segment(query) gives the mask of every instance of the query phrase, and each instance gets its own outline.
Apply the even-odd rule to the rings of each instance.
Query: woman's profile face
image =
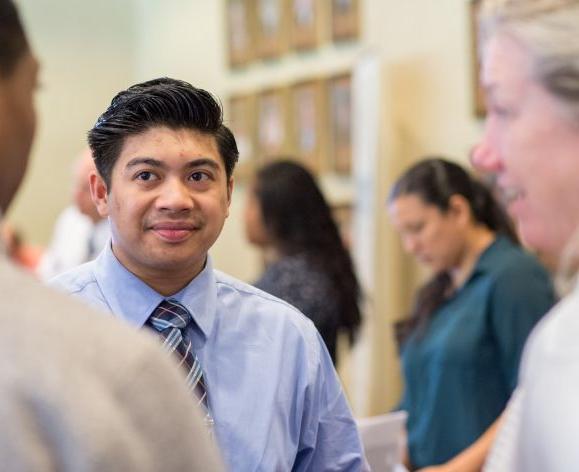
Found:
[[[421,263],[429,267],[436,272],[450,270],[459,264],[465,241],[465,230],[460,213],[455,212],[452,207],[446,212],[442,212],[438,207],[424,202],[420,196],[413,194],[407,194],[398,197],[390,203],[388,210],[392,223],[399,234],[405,251],[412,255]]]
[[[528,245],[554,257],[560,254],[579,221],[579,126],[561,100],[555,97],[535,79],[533,56],[523,45],[507,35],[496,35],[488,41],[483,58],[482,77],[487,96],[488,110],[485,130],[479,159],[474,157],[475,164],[497,173],[499,186],[503,189],[510,214],[516,219],[523,238]]]
[[[245,204],[244,217],[246,238],[250,243],[261,247],[266,246],[269,242],[269,237],[263,219],[261,206],[255,192],[255,182],[248,187],[248,189]]]

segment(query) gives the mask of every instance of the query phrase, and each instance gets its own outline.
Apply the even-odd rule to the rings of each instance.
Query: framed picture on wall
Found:
[[[343,40],[354,39],[359,36],[359,0],[332,0],[332,36],[334,40]]]
[[[287,43],[287,0],[255,0],[255,4],[257,31],[257,40],[260,57],[265,59],[277,57],[286,49]]]
[[[321,2],[315,0],[291,0],[290,42],[292,47],[299,50],[316,48],[320,34],[320,14],[319,10]]]
[[[291,108],[291,119],[290,128],[292,133],[291,146],[297,157],[313,172],[318,173],[325,169],[325,156],[327,137],[326,114],[325,112],[323,86],[320,80],[312,80],[295,84],[291,89]]]
[[[351,143],[352,125],[351,74],[347,73],[329,78],[327,87],[328,103],[327,107],[329,115],[329,155],[330,169],[335,172],[341,174],[350,174],[352,169],[352,147]]]
[[[266,162],[276,157],[287,154],[288,150],[288,120],[287,91],[283,88],[266,90],[257,95],[257,138],[259,159],[260,163]]]
[[[228,111],[225,124],[230,128],[235,137],[239,153],[239,160],[235,170],[235,177],[243,180],[252,172],[255,166],[256,156],[256,110],[255,105],[256,99],[255,95],[248,94],[244,95],[232,95],[228,101]]]
[[[476,116],[482,117],[486,114],[486,110],[484,92],[480,82],[480,64],[478,52],[478,21],[477,23],[478,12],[481,4],[481,0],[471,0],[469,10],[471,30],[472,79],[473,109]]]
[[[341,203],[339,204],[333,204],[331,207],[333,217],[338,227],[343,242],[347,249],[351,250],[353,246],[353,208],[351,203]]]
[[[241,66],[246,64],[254,58],[254,45],[255,41],[254,34],[253,18],[251,4],[252,0],[227,0],[226,8],[227,18],[227,27],[229,58],[229,62],[231,67]]]

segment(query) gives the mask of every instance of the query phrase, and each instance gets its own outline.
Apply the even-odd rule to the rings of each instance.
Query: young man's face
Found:
[[[31,53],[27,52],[18,62],[15,68],[8,77],[0,77],[0,209],[6,211],[24,175],[34,135],[36,120],[34,104],[34,93],[37,87],[38,63]]]
[[[174,130],[164,127],[154,127],[143,133],[127,138],[112,171],[110,190],[98,174],[91,175],[91,190],[96,199],[100,215],[110,217],[114,254],[125,267],[143,280],[158,277],[188,276],[192,278],[201,271],[209,248],[213,245],[221,231],[228,214],[233,182],[227,179],[225,168],[214,137],[187,129]]]

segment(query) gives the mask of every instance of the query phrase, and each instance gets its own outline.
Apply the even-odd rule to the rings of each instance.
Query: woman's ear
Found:
[[[457,194],[454,195],[449,198],[448,214],[453,216],[456,220],[458,222],[462,224],[466,224],[471,222],[473,217],[471,205],[464,196]]]

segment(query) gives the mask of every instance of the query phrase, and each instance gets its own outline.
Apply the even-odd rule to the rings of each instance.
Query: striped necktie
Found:
[[[190,312],[184,306],[174,299],[163,300],[157,307],[147,321],[153,328],[159,332],[163,341],[163,345],[169,352],[174,353],[178,358],[180,362],[186,369],[187,375],[186,380],[189,387],[196,395],[207,416],[206,420],[210,419],[207,398],[207,393],[199,360],[192,350],[192,344],[185,334],[184,330],[193,320]]]

